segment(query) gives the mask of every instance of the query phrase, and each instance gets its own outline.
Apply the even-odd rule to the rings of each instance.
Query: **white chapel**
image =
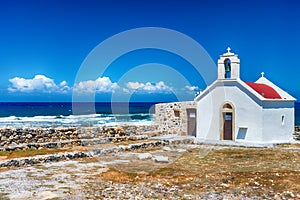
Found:
[[[240,79],[240,61],[237,55],[231,52],[229,47],[225,53],[219,57],[218,64],[218,78],[202,92],[195,99],[197,107],[197,117],[196,138],[201,141],[215,141],[226,140],[239,142],[264,143],[289,142],[292,138],[292,134],[294,130],[294,106],[295,98],[290,95],[286,92],[267,79],[263,72],[259,79],[255,82],[245,82]]]

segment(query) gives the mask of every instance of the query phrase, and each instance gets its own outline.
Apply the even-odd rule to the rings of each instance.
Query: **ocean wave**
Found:
[[[7,117],[0,117],[0,127],[23,127],[21,128],[28,127],[49,127],[56,126],[54,127],[61,126],[68,127],[73,126],[77,127],[82,126],[104,126],[102,125],[111,126],[115,126],[119,124],[123,124],[127,123],[134,124],[148,124],[153,122],[154,114],[141,113],[139,114],[99,114],[77,115],[70,115],[66,116],[62,115],[54,116],[44,116],[22,117],[11,116]]]

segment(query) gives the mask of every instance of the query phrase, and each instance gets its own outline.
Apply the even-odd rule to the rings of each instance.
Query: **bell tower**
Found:
[[[237,54],[230,52],[231,49],[228,46],[227,51],[227,52],[220,56],[220,57],[218,61],[218,79],[239,79],[240,77],[240,61]]]

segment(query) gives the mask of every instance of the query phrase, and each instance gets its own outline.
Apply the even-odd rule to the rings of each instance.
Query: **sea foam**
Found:
[[[155,115],[151,114],[140,113],[142,114],[116,114],[118,115],[110,114],[101,114],[79,115],[75,115],[63,116],[64,115],[57,116],[44,116],[22,117],[11,116],[7,117],[0,117],[0,128],[9,127],[22,127],[20,128],[29,127],[52,127],[52,126],[56,127],[60,126],[67,127],[74,127],[105,126],[114,126],[126,124],[138,124],[136,125],[145,124],[151,124]]]

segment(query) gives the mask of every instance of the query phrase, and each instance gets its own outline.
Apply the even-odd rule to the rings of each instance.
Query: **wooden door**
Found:
[[[226,140],[232,140],[232,113],[225,113],[224,116],[224,128],[223,126],[224,135],[223,139]]]
[[[189,109],[185,110],[187,111],[187,131],[188,135],[195,136],[196,138],[196,119],[197,121],[196,113],[196,109]]]

